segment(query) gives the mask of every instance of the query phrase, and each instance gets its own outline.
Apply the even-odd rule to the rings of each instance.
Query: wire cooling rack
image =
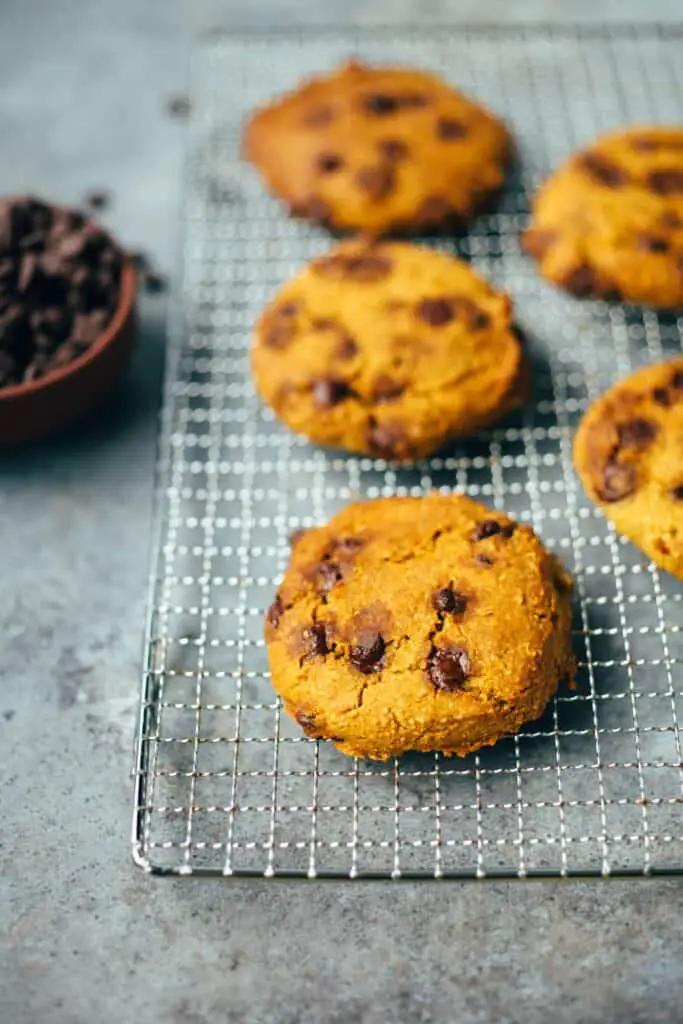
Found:
[[[527,221],[530,194],[557,160],[601,130],[628,122],[681,121],[680,32],[670,30],[536,28],[489,28],[261,34],[212,40],[199,53],[185,205],[184,266],[173,322],[163,417],[155,556],[138,740],[133,838],[135,861],[152,872],[279,876],[471,877],[671,872],[683,869],[683,770],[679,724],[683,715],[683,587],[619,536],[585,497],[571,467],[571,436],[587,403],[611,382],[640,365],[681,351],[681,319],[616,304],[579,302],[546,286],[518,249],[517,234]],[[255,104],[351,54],[434,68],[506,116],[519,141],[520,167],[496,213],[480,219],[464,239],[446,243],[513,296],[535,360],[535,402],[503,425],[410,468],[322,451],[287,432],[257,400],[247,372],[252,322],[280,282],[329,244],[325,233],[287,219],[239,159],[240,121]],[[579,666],[577,690],[561,692],[542,719],[492,748],[460,760],[414,754],[386,765],[349,759],[328,744],[309,741],[281,710],[269,681],[261,621],[287,561],[290,532],[320,522],[354,498],[426,492],[434,488],[458,489],[531,524],[576,576],[575,643]]]

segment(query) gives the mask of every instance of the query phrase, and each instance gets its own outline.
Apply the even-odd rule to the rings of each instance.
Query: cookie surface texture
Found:
[[[324,223],[331,229],[377,235],[391,232],[412,233],[437,228],[461,227],[486,206],[503,183],[512,143],[503,122],[436,76],[422,71],[390,67],[372,67],[351,61],[329,74],[306,81],[294,91],[256,112],[245,126],[243,153],[257,167],[270,191],[285,200],[293,215]]]
[[[531,225],[522,237],[523,248],[538,261],[541,273],[547,280],[579,296],[595,295],[662,308],[683,307],[683,128],[630,127],[598,138],[591,146],[572,156],[545,183],[533,200]]]
[[[266,619],[266,638],[273,685],[284,700],[285,707],[310,737],[331,739],[343,753],[382,760],[413,750],[463,755],[518,730],[524,722],[538,718],[561,680],[572,677],[570,581],[557,560],[543,548],[533,531],[460,495],[434,495],[422,498],[389,498],[347,506],[325,526],[305,532],[294,541],[290,564]]]
[[[512,326],[512,305],[507,295],[495,291],[463,262],[436,251],[406,243],[370,244],[356,241],[343,243],[313,263],[280,290],[257,325],[252,353],[252,372],[261,397],[290,428],[319,444],[406,462],[431,453],[451,437],[467,435],[495,421],[524,400],[528,388],[527,369],[520,341]]]
[[[592,404],[581,423],[575,439],[574,462],[586,491],[620,532],[629,538],[660,566],[683,580],[683,357],[641,369],[618,383]]]

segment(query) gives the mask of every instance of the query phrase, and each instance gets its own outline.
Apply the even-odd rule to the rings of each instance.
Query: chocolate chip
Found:
[[[675,194],[683,192],[683,171],[675,169],[661,169],[650,172],[647,179],[650,189],[660,195],[666,195]]]
[[[316,725],[316,715],[304,712],[300,710],[295,713],[295,718],[297,722],[302,728],[305,734],[312,739],[319,739],[323,738],[323,734]]]
[[[660,222],[663,226],[674,229],[679,228],[683,226],[683,221],[677,213],[673,211],[665,211],[660,218]]]
[[[670,386],[677,390],[683,390],[683,370],[676,370],[672,375],[670,382]]]
[[[327,632],[325,624],[317,622],[302,630],[302,639],[306,647],[306,652],[303,656],[304,659],[320,656],[325,656],[330,652],[330,648],[328,644]]]
[[[299,311],[300,307],[299,303],[294,300],[290,300],[274,308],[272,312],[276,316],[288,318],[296,315]]]
[[[351,536],[340,538],[334,543],[334,552],[344,555],[355,554],[365,546],[365,540],[360,537]]]
[[[345,336],[339,340],[335,348],[334,353],[336,357],[341,360],[349,360],[354,358],[358,353],[358,345],[351,336]]]
[[[264,327],[263,340],[265,345],[271,348],[278,349],[284,349],[292,340],[296,334],[296,330],[294,325],[288,322],[275,318],[271,318],[265,322]]]
[[[463,689],[465,681],[469,678],[471,667],[469,656],[464,648],[454,645],[444,647],[432,647],[426,665],[426,673],[435,689],[450,692],[456,692]]]
[[[586,153],[579,161],[581,167],[594,179],[607,187],[616,188],[624,185],[627,181],[627,175],[618,165],[598,153]]]
[[[378,142],[378,147],[382,155],[388,160],[392,162],[397,162],[405,158],[408,153],[408,147],[406,143],[398,139],[383,139]]]
[[[683,501],[683,484],[673,487],[670,493],[673,499],[677,501]]]
[[[395,182],[395,172],[391,166],[384,165],[361,167],[355,174],[355,180],[359,188],[372,199],[378,201],[388,196],[394,188]]]
[[[652,253],[663,253],[668,251],[670,247],[669,242],[664,238],[653,236],[642,236],[638,241],[639,248]]]
[[[481,522],[477,525],[472,536],[473,540],[478,541],[493,536],[502,532],[502,524],[501,524],[495,520],[489,519]]]
[[[376,116],[387,116],[393,114],[402,108],[419,107],[426,105],[428,99],[420,94],[403,94],[395,95],[384,93],[376,93],[363,96],[362,105],[364,110]]]
[[[317,158],[316,164],[319,171],[324,174],[332,173],[338,170],[342,167],[343,163],[342,157],[335,153],[322,153]]]
[[[652,390],[652,398],[655,403],[663,407],[669,407],[671,404],[671,398],[668,389],[664,387],[657,387]]]
[[[621,500],[629,496],[635,491],[637,482],[635,469],[631,464],[620,463],[612,458],[604,467],[601,480],[596,487],[597,493],[602,500],[609,503]]]
[[[583,264],[573,269],[563,281],[564,287],[573,294],[579,297],[585,297],[595,292],[597,283],[595,272],[590,266]]]
[[[398,455],[399,451],[405,439],[405,431],[403,425],[399,422],[394,421],[378,423],[371,418],[367,438],[368,446],[372,454],[380,458],[391,459]]]
[[[453,304],[450,300],[443,298],[422,299],[417,307],[416,314],[419,319],[431,326],[441,326],[451,321],[454,317],[454,311]]]
[[[307,112],[304,118],[304,123],[310,127],[318,127],[329,124],[334,118],[334,109],[329,105],[320,105]]]
[[[439,139],[446,140],[451,140],[463,138],[468,134],[467,126],[462,122],[453,118],[441,117],[437,123],[437,135]]]
[[[633,448],[637,450],[644,450],[652,443],[658,431],[658,426],[655,422],[642,418],[638,417],[619,425],[618,430],[619,446]]]
[[[477,553],[474,558],[474,561],[482,565],[491,566],[495,564],[495,560],[489,556],[483,553]]]
[[[267,611],[267,621],[274,629],[278,628],[282,616],[285,610],[283,601],[280,594],[277,594],[274,600]]]
[[[447,587],[436,591],[432,597],[432,604],[435,610],[440,613],[446,613],[459,615],[465,612],[467,604],[467,597],[464,595],[453,590],[452,584]]]
[[[84,196],[85,205],[94,210],[102,210],[109,206],[111,199],[111,194],[109,190],[105,189],[90,189]]]
[[[320,379],[313,382],[311,388],[314,400],[319,407],[326,408],[330,408],[339,404],[348,398],[353,393],[347,382],[337,379]]]
[[[350,647],[349,658],[354,667],[364,674],[368,674],[380,671],[381,669],[386,648],[386,644],[381,634],[377,634],[373,637],[364,637],[357,645]]]
[[[331,256],[319,258],[314,262],[313,266],[316,272],[328,277],[339,279],[350,279],[366,282],[373,282],[388,276],[392,268],[392,264],[389,258],[380,254],[369,251],[354,254],[350,253],[336,253]]]
[[[342,567],[337,561],[322,561],[316,568],[314,577],[315,581],[316,589],[321,595],[329,592],[338,583],[342,581],[343,577]]]
[[[405,389],[403,384],[394,380],[384,374],[376,380],[373,390],[373,401],[377,403],[394,401],[403,395]]]

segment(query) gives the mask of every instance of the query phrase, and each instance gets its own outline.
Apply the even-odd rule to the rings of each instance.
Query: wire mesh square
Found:
[[[681,719],[683,715],[682,589],[616,533],[584,495],[571,466],[571,436],[587,404],[608,384],[646,362],[681,353],[682,319],[628,306],[578,301],[547,286],[519,250],[517,235],[527,220],[530,194],[559,159],[597,133],[627,122],[678,122],[683,98],[676,29],[535,27],[291,32],[221,38],[204,44],[196,62],[195,112],[185,193],[183,271],[172,321],[159,462],[157,525],[138,740],[133,838],[135,861],[151,872],[277,876],[470,877],[674,872],[683,869]],[[520,146],[519,166],[496,212],[479,219],[464,238],[437,243],[458,253],[512,295],[535,362],[535,401],[499,426],[410,467],[323,451],[286,431],[258,401],[248,374],[250,330],[262,306],[284,280],[330,243],[322,231],[288,220],[239,158],[240,124],[250,109],[310,73],[325,69],[354,52],[367,60],[415,64],[440,72],[508,118]],[[307,740],[285,714],[269,682],[262,618],[285,566],[290,532],[323,521],[352,499],[426,492],[437,487],[463,491],[532,525],[575,575],[575,645],[580,668],[575,692],[562,691],[541,719],[497,745],[461,759],[416,754],[385,765],[347,758],[328,744]]]

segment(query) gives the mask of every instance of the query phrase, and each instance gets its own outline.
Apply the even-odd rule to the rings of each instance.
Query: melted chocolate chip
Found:
[[[380,165],[373,167],[362,167],[356,172],[355,180],[359,188],[374,200],[381,200],[390,194],[395,184],[395,172],[391,166]]]
[[[404,392],[404,385],[384,375],[379,377],[375,383],[373,390],[373,401],[380,403],[393,401],[401,397]]]
[[[463,138],[468,134],[467,126],[457,119],[444,117],[439,119],[437,123],[437,135],[439,139],[446,140],[451,140]]]
[[[638,243],[640,248],[651,253],[667,253],[670,247],[668,240],[660,237],[652,236],[642,236]]]
[[[627,175],[619,166],[598,153],[587,153],[580,159],[580,166],[594,179],[607,187],[616,188],[624,185],[627,181]]]
[[[264,344],[268,347],[276,349],[284,349],[292,340],[295,334],[295,328],[293,324],[276,318],[266,323],[263,336]]]
[[[316,165],[319,171],[324,174],[332,173],[340,169],[343,165],[343,161],[341,156],[335,153],[322,153],[317,157]]]
[[[300,304],[294,300],[290,300],[276,307],[273,311],[274,315],[286,318],[296,315],[299,312]]]
[[[675,194],[683,192],[683,171],[675,169],[666,170],[661,169],[652,171],[648,176],[648,184],[651,190],[660,195],[664,195]]]
[[[280,620],[285,611],[284,604],[280,595],[278,593],[268,609],[267,614],[267,621],[275,630],[279,625]]]
[[[365,546],[365,542],[364,538],[351,536],[349,537],[343,537],[337,540],[334,545],[334,551],[343,554],[351,554],[356,553]]]
[[[345,336],[339,340],[335,348],[334,353],[337,358],[341,360],[349,360],[355,357],[358,353],[358,345],[351,336]]]
[[[306,713],[300,710],[295,713],[295,718],[297,722],[302,728],[306,735],[314,739],[322,738],[322,734],[316,726],[316,716],[311,713]]]
[[[317,259],[313,265],[316,272],[328,277],[340,279],[346,278],[366,282],[373,282],[388,276],[392,268],[392,264],[389,258],[369,250],[363,253],[354,254],[346,253],[337,253],[330,256]]]
[[[330,591],[338,583],[343,579],[343,574],[341,565],[337,562],[328,560],[329,561],[323,561],[317,566],[315,574],[316,589],[321,595]]]
[[[475,562],[476,562],[482,565],[491,566],[495,564],[495,560],[489,556],[485,554],[481,553],[477,553],[474,558]]]
[[[449,587],[438,590],[432,595],[432,604],[435,610],[440,613],[447,613],[460,615],[465,611],[467,604],[467,597],[453,590],[452,583]]]
[[[465,649],[458,646],[452,645],[447,647],[432,647],[427,660],[426,671],[428,677],[435,689],[450,692],[456,692],[464,688],[464,684],[470,674],[471,666],[469,657]]]
[[[683,502],[683,484],[679,485],[671,489],[671,496],[674,500]]]
[[[407,156],[408,150],[407,144],[401,140],[397,139],[383,139],[378,142],[378,147],[382,155],[388,160],[392,162],[398,162]]]
[[[629,496],[635,491],[637,482],[635,469],[632,465],[618,462],[613,459],[604,466],[601,480],[596,488],[600,498],[609,503],[621,500]]]
[[[637,450],[644,450],[652,443],[658,431],[658,425],[653,421],[638,417],[619,425],[618,430],[619,446],[633,448]]]
[[[565,288],[573,294],[577,296],[582,297],[589,295],[595,291],[597,283],[595,272],[590,266],[584,264],[577,267],[565,278],[563,283]]]
[[[403,94],[374,93],[363,97],[363,108],[368,112],[377,116],[385,116],[393,114],[402,108],[421,107],[427,104],[427,99],[424,95],[415,93]]]
[[[677,390],[683,390],[683,370],[678,370],[673,372],[670,382],[670,386]]]
[[[416,308],[416,314],[419,319],[431,326],[441,326],[451,321],[454,317],[454,310],[452,301],[444,298],[422,299]]]
[[[458,229],[463,226],[463,218],[459,211],[455,209],[449,201],[443,197],[437,196],[429,196],[422,203],[416,213],[415,220],[421,227],[440,227]]]
[[[502,524],[494,520],[490,519],[480,522],[477,526],[473,534],[473,540],[478,541],[495,535],[499,533],[506,537],[510,537],[514,531],[515,524]]]
[[[652,398],[655,403],[663,407],[669,407],[671,404],[671,398],[668,389],[664,387],[657,387],[652,390]]]
[[[309,627],[305,628],[302,632],[302,637],[303,641],[306,646],[306,653],[303,655],[304,659],[319,656],[326,656],[330,651],[325,624],[316,622]]]
[[[386,648],[386,644],[380,633],[373,636],[364,637],[357,645],[350,647],[349,658],[352,664],[363,674],[368,674],[380,671],[381,669]]]
[[[320,379],[312,382],[312,393],[314,400],[319,407],[324,408],[330,408],[339,404],[347,399],[352,393],[351,389],[347,382],[337,379]]]

